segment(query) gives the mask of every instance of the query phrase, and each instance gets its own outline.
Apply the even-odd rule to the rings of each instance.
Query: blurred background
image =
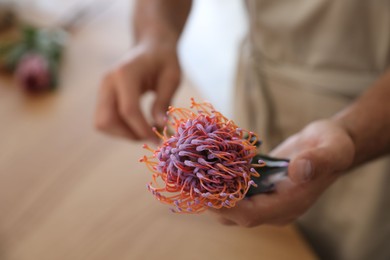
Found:
[[[104,72],[120,58],[132,44],[130,19],[134,0],[0,0],[0,55],[2,63],[0,81],[0,260],[135,259],[316,259],[293,226],[283,227],[261,227],[250,229],[220,226],[209,214],[195,215],[178,215],[170,213],[167,207],[157,202],[147,191],[145,187],[151,176],[138,160],[144,153],[141,143],[133,143],[100,135],[94,130],[92,121],[98,87]],[[187,106],[190,97],[209,100],[227,115],[231,115],[231,95],[233,88],[238,46],[247,29],[244,7],[240,0],[220,0],[216,1],[196,0],[180,45],[180,59],[186,73],[174,105]],[[58,73],[50,77],[39,71],[40,57],[23,58],[24,66],[12,63],[20,54],[21,46],[9,44],[21,39],[41,44],[47,49],[46,55],[51,59],[50,69]],[[53,35],[31,27],[15,33],[15,23],[29,24],[39,28],[58,28]],[[42,74],[37,83],[26,76],[30,68]],[[47,91],[41,91],[39,82],[50,83]],[[151,98],[146,97],[143,104],[146,108]]]

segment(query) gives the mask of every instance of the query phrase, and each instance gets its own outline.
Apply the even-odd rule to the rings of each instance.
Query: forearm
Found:
[[[148,41],[150,40],[160,42],[161,44],[167,41],[171,44],[172,43],[176,44],[184,27],[186,21],[190,11],[191,10],[192,0],[138,0],[135,7],[134,16],[134,34],[136,42],[143,41]]]
[[[390,70],[388,70],[377,82],[350,106],[336,115],[334,119],[344,127],[351,137],[355,145],[355,157],[352,167],[385,154],[390,153]]]

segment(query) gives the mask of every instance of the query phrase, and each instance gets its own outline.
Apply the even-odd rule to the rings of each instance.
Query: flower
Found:
[[[23,56],[16,69],[16,78],[19,83],[27,92],[32,93],[38,93],[46,91],[52,87],[53,80],[48,61],[42,55],[35,53],[28,53]]]
[[[146,186],[158,200],[172,206],[171,211],[178,213],[198,213],[210,208],[234,207],[237,202],[243,199],[251,186],[256,186],[250,176],[260,176],[253,167],[259,167],[263,164],[252,164],[252,159],[256,154],[256,143],[258,139],[254,133],[240,128],[233,122],[214,109],[210,103],[197,103],[191,98],[191,109],[170,107],[167,113],[167,125],[161,134],[154,128],[155,133],[163,140],[163,144],[155,150],[146,145],[143,146],[152,153],[151,157],[145,156],[139,160],[145,163],[153,174],[153,180]],[[168,127],[175,133],[168,135]]]

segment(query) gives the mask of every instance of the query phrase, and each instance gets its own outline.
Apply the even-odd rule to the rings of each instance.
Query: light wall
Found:
[[[247,29],[247,23],[244,6],[242,0],[195,0],[191,14],[184,33],[180,48],[181,61],[185,71],[194,84],[199,87],[204,97],[211,102],[219,109],[229,117],[232,113],[232,92],[234,84],[237,57],[239,45]]]

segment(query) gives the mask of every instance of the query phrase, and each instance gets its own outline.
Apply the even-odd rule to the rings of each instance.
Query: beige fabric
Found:
[[[267,152],[285,138],[299,130],[313,120],[329,117],[346,106],[375,80],[390,63],[390,1],[378,0],[365,1],[361,0],[298,0],[294,1],[252,0],[248,4],[251,21],[251,33],[242,46],[242,53],[238,68],[236,118],[237,123],[259,133],[264,142],[263,152]],[[341,177],[298,222],[299,226],[322,259],[341,259],[345,260],[374,259],[390,259],[390,187],[390,160],[386,158],[365,165]]]

